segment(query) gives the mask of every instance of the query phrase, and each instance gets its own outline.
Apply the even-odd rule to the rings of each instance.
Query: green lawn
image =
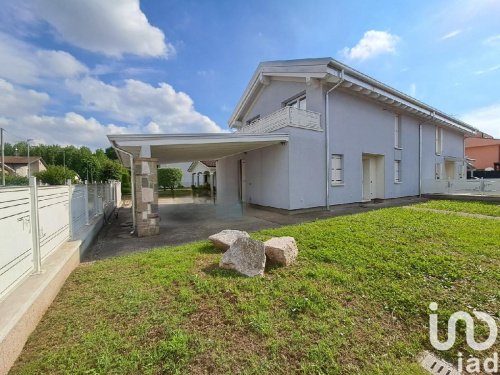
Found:
[[[431,200],[427,202],[422,204],[415,207],[420,207],[458,212],[462,212],[492,216],[500,217],[500,206],[498,203],[484,202],[475,202],[469,201],[465,202],[461,201],[439,200]]]
[[[477,309],[499,316],[500,294],[500,226],[497,221],[398,208],[392,208],[254,233],[253,238],[265,239],[271,236],[295,236],[300,251],[297,263],[290,267],[269,269],[264,278],[246,278],[216,267],[221,256],[207,241],[102,261],[79,267],[71,276],[27,344],[11,373],[18,374],[58,373],[77,374],[239,373],[250,374],[425,374],[415,362],[416,355],[424,349],[431,349],[428,339],[428,306],[431,301],[439,302],[443,333],[446,318],[455,311]],[[444,355],[451,359],[459,350],[467,354],[462,326],[456,346]],[[500,350],[498,345],[484,355]]]

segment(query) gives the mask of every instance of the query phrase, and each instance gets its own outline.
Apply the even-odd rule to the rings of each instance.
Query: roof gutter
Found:
[[[331,162],[330,153],[330,140],[329,131],[330,125],[329,102],[329,97],[330,93],[336,90],[344,81],[344,68],[340,72],[340,80],[331,88],[326,92],[325,97],[325,178],[326,182],[325,187],[326,187],[325,194],[325,204],[326,210],[330,210],[330,160]]]
[[[131,176],[130,175],[131,180],[132,212],[133,225],[133,229],[132,233],[136,232],[136,212],[135,189],[135,180],[134,159],[133,154],[126,151],[122,149],[117,146],[115,141],[111,142],[113,148],[118,152],[125,154],[129,156]]]

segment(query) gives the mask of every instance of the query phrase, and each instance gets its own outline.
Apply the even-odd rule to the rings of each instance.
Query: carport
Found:
[[[132,203],[133,223],[135,231],[139,237],[154,235],[159,233],[157,166],[164,163],[190,162],[204,160],[215,160],[229,156],[262,148],[289,141],[289,136],[285,134],[251,134],[229,133],[218,133],[216,134],[140,134],[108,135],[109,140],[123,165],[131,170],[132,190]]]

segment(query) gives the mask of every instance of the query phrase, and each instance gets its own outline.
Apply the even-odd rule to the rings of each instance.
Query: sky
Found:
[[[11,143],[32,138],[34,143],[86,145],[93,148],[109,146],[105,134],[217,132],[228,131],[227,121],[260,61],[302,58],[331,57],[466,122],[500,139],[500,21],[500,0],[422,1],[357,1],[197,0],[0,0],[0,127],[6,128],[6,140]]]

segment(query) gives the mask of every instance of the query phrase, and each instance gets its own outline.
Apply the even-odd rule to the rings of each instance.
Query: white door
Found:
[[[362,167],[363,177],[362,186],[363,184],[362,198],[364,201],[371,200],[371,188],[370,167],[370,159],[366,158],[362,159]]]

